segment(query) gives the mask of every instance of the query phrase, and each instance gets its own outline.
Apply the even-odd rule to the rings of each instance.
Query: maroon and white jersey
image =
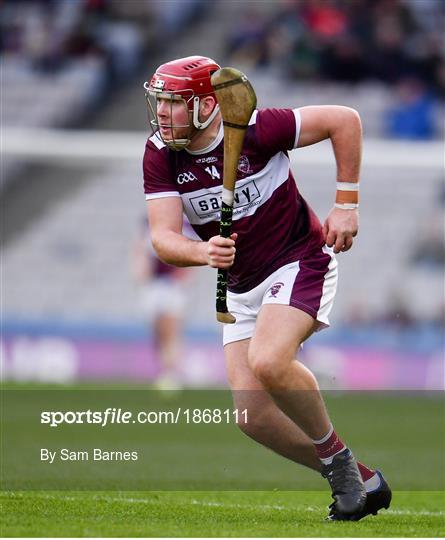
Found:
[[[236,259],[229,272],[228,289],[237,294],[252,289],[278,268],[295,260],[299,260],[324,244],[320,222],[298,191],[290,167],[288,151],[297,146],[300,128],[300,115],[298,110],[284,109],[255,110],[249,123],[238,167],[233,215],[233,232],[238,233]],[[219,234],[219,226],[223,168],[223,129],[222,124],[218,135],[210,146],[197,152],[186,149],[178,152],[170,150],[155,133],[148,139],[143,162],[144,188],[147,200],[168,197],[181,197],[185,214],[196,233],[203,241]]]

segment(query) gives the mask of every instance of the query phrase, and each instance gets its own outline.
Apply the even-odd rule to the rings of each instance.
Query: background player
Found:
[[[155,385],[161,389],[175,389],[181,386],[180,380],[177,368],[181,348],[184,310],[186,301],[185,286],[187,270],[166,264],[157,257],[151,244],[147,219],[144,217],[134,243],[132,255],[132,265],[134,277],[140,289],[141,306],[148,325],[152,329],[154,346],[159,362],[159,373]]]
[[[208,265],[214,268],[230,268],[228,306],[238,322],[224,327],[224,347],[229,378],[237,407],[249,409],[249,422],[240,426],[248,435],[284,456],[322,472],[331,485],[334,499],[330,514],[332,519],[358,519],[389,505],[391,494],[381,475],[356,462],[350,451],[334,431],[314,377],[295,357],[300,345],[315,331],[327,326],[336,288],[337,266],[334,253],[350,249],[358,229],[358,186],[361,152],[361,124],[357,112],[345,107],[330,106],[256,111],[251,118],[239,164],[234,219],[234,232],[229,240],[218,236],[219,204],[223,155],[223,132],[220,114],[210,83],[210,75],[220,67],[206,57],[187,57],[160,66],[146,87],[147,95],[155,99],[152,124],[160,129],[148,140],[144,160],[144,178],[153,244],[159,256],[168,263],[180,266]],[[312,144],[330,138],[337,163],[337,199],[323,226],[299,193],[289,167],[288,150]],[[181,235],[183,210],[202,241],[192,241]]]

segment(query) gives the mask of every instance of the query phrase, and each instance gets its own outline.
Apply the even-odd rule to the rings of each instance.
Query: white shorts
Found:
[[[332,308],[337,286],[338,270],[338,264],[332,249],[325,246],[318,252],[313,253],[303,259],[288,264],[278,269],[261,283],[249,291],[237,294],[229,291],[227,297],[228,310],[236,317],[236,322],[232,324],[225,324],[223,331],[223,345],[252,337],[257,317],[262,305],[267,304],[289,305],[298,308],[312,316],[319,323],[317,331],[329,326],[328,316]]]
[[[142,312],[149,322],[151,322],[158,317],[164,315],[168,315],[179,318],[183,317],[186,301],[185,292],[182,285],[172,279],[166,278],[157,278],[142,287],[141,292],[141,302]]]

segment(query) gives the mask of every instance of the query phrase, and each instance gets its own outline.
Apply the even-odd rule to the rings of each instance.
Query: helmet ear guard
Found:
[[[207,128],[217,115],[219,111],[219,105],[216,103],[215,107],[207,120],[202,123],[199,119],[199,115],[200,97],[196,95],[193,99],[193,123],[194,127],[198,130],[202,130]]]

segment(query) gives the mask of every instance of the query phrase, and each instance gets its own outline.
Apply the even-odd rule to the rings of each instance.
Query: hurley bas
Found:
[[[99,448],[95,448],[91,451],[86,451],[72,450],[64,448],[59,450],[52,451],[43,447],[40,451],[40,460],[52,464],[57,459],[61,461],[138,461],[138,451],[116,451],[104,450]]]

